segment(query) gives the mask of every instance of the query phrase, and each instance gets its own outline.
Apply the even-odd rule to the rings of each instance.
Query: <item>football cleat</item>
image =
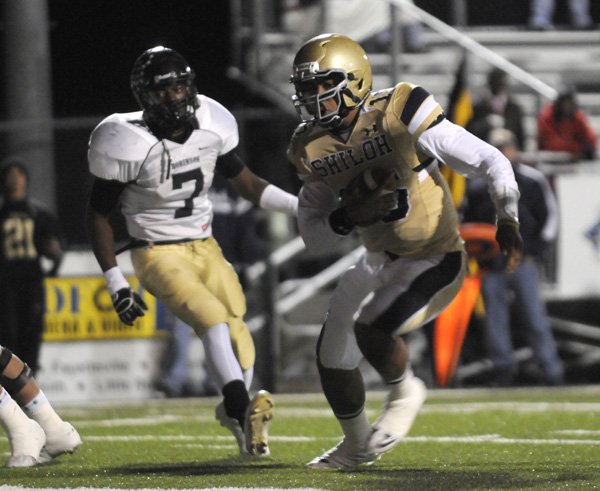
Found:
[[[215,418],[219,421],[220,425],[228,429],[232,433],[236,440],[238,445],[240,454],[244,455],[248,453],[246,446],[246,438],[244,432],[239,423],[235,418],[229,417],[226,413],[223,401],[217,405],[215,412]]]
[[[269,424],[273,416],[274,401],[272,396],[268,391],[260,390],[251,401],[246,411],[245,428],[245,442],[248,453],[255,456],[267,456],[271,454],[268,445],[268,430]]]
[[[329,469],[350,468],[362,465],[370,465],[380,457],[377,454],[371,453],[362,448],[348,444],[344,438],[339,444],[320,456],[307,463],[306,466],[313,469]]]
[[[65,454],[73,454],[82,443],[81,437],[75,428],[69,423],[63,421],[60,425],[55,428],[46,431],[46,443],[42,449],[38,461],[41,463],[46,463],[59,456]]]
[[[373,426],[371,434],[368,441],[367,448],[368,452],[376,454],[382,454],[394,448],[409,431],[416,417],[418,412],[425,400],[427,391],[424,382],[413,376],[402,382],[401,397],[396,399],[390,400],[392,395],[389,395],[383,412]]]
[[[28,418],[26,424],[8,433],[11,450],[11,455],[7,462],[6,467],[31,467],[37,464],[40,456],[40,452],[46,441],[46,436],[44,431],[38,423]]]

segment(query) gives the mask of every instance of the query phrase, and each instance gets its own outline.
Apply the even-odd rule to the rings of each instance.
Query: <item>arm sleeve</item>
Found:
[[[218,157],[216,163],[216,169],[218,173],[227,178],[230,179],[238,175],[242,170],[244,166],[243,162],[235,150],[231,151]]]
[[[120,196],[126,185],[127,184],[116,181],[108,181],[100,178],[96,178],[93,183],[89,203],[91,209],[104,215],[108,215],[113,208],[117,205]]]
[[[476,137],[461,127],[452,123],[446,119],[422,133],[417,142],[418,149],[431,157],[435,158],[444,163],[463,176],[471,178],[480,177],[487,181],[488,189],[495,206],[498,219],[506,219],[518,222],[518,206],[519,192],[512,167],[510,163],[499,150]]]
[[[329,223],[329,215],[338,207],[338,200],[333,190],[323,183],[319,181],[305,182],[299,194],[298,207],[298,225],[300,233],[308,249],[314,252],[326,252],[339,242],[344,239],[344,236],[336,234],[332,229]]]

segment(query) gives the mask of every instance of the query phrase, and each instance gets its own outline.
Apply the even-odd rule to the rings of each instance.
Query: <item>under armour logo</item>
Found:
[[[373,134],[377,132],[377,126],[375,122],[371,127],[364,128],[361,130],[365,133],[365,137],[369,137],[373,132]]]

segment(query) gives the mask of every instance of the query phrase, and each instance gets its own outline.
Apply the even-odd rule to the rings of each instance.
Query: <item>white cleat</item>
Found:
[[[75,428],[69,423],[63,421],[61,425],[46,432],[46,443],[42,449],[38,461],[41,463],[46,463],[61,455],[74,453],[82,443],[81,437]]]
[[[342,440],[339,444],[320,456],[307,463],[306,466],[313,469],[328,469],[351,468],[361,465],[370,465],[380,457],[376,454],[370,453],[363,448],[348,444],[346,440]]]
[[[376,454],[382,454],[394,448],[409,431],[418,413],[426,398],[427,391],[424,382],[414,376],[403,382],[402,393],[401,397],[390,401],[390,394],[383,412],[373,426],[371,435],[368,441],[367,448],[368,452]]]
[[[246,440],[245,435],[238,421],[234,418],[229,417],[226,413],[223,402],[222,402],[215,408],[215,418],[219,421],[220,425],[228,429],[232,433],[236,440],[238,445],[240,454],[244,455],[248,454],[246,447]]]
[[[11,456],[7,462],[6,467],[31,467],[36,465],[39,460],[41,450],[46,441],[46,436],[44,431],[37,422],[28,418],[26,425],[12,431],[8,434],[11,450]]]
[[[249,454],[255,456],[267,456],[271,454],[268,445],[268,430],[269,424],[273,417],[274,411],[274,403],[272,395],[267,390],[260,390],[251,401],[246,411],[245,428],[245,446]]]

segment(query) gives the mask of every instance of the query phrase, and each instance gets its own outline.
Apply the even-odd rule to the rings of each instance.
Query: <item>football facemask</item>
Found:
[[[307,78],[293,76],[291,81],[295,86],[296,93],[292,98],[293,103],[300,118],[303,122],[314,123],[328,127],[337,127],[349,111],[344,103],[342,95],[347,87],[348,81],[346,73],[338,71],[329,71],[317,76],[312,75]],[[326,86],[325,90],[319,92],[319,85]],[[333,104],[327,102],[333,100]]]

